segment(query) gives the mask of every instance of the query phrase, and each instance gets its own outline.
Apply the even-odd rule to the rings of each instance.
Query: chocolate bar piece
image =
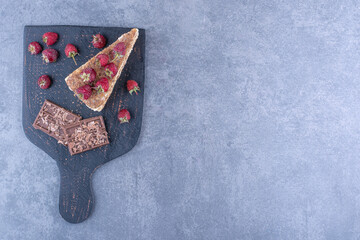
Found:
[[[105,126],[104,121],[102,116],[97,116],[99,117],[95,117],[82,120],[79,122],[69,125],[63,127],[68,144],[68,148],[71,155],[74,155],[103,146],[109,144],[108,135]]]
[[[62,127],[73,123],[81,121],[81,116],[75,114],[47,100],[46,99],[33,124],[33,127],[42,131],[53,137],[59,141],[57,142],[67,146],[66,138],[63,131]]]

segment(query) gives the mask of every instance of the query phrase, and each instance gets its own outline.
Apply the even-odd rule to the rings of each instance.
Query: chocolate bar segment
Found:
[[[69,151],[71,155],[74,155],[103,146],[109,144],[108,135],[105,126],[104,121],[102,116],[101,116],[91,118],[82,120],[79,122],[69,125],[63,127],[68,145]]]
[[[46,99],[33,124],[33,127],[42,131],[53,137],[59,141],[57,142],[67,146],[66,138],[63,131],[62,127],[73,123],[81,121],[81,116],[75,114],[47,100]]]

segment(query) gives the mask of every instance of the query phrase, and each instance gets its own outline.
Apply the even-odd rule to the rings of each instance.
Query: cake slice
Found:
[[[78,95],[80,100],[88,107],[94,111],[101,111],[104,107],[112,92],[117,81],[120,76],[123,69],[138,37],[139,31],[135,28],[130,31],[120,36],[116,41],[100,52],[65,78],[66,83],[71,91],[77,94],[77,89],[86,85],[95,86],[96,82],[105,77],[108,79],[108,88],[107,92],[101,91],[92,90],[91,95],[89,98]],[[117,69],[117,72],[111,75],[110,74],[106,75],[105,67],[101,66],[100,62],[97,62],[96,57],[101,54],[106,54],[109,58],[109,62],[114,63]],[[82,71],[89,68],[95,69],[96,75],[96,79],[91,83],[84,81],[81,75]]]

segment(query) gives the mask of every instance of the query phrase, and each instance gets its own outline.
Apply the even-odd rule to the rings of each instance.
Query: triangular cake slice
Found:
[[[116,41],[100,52],[65,78],[65,80],[70,90],[72,90],[76,95],[76,90],[81,87],[87,84],[80,76],[83,70],[89,68],[93,68],[96,72],[96,80],[91,84],[94,84],[102,78],[105,77],[109,80],[109,87],[107,92],[95,91],[93,89],[92,94],[88,99],[79,98],[86,106],[95,111],[101,111],[104,107],[112,92],[117,81],[120,76],[123,69],[138,37],[138,29],[135,28],[130,31],[120,36]],[[105,74],[105,69],[98,63],[96,63],[96,57],[101,54],[105,54],[110,57],[109,62],[112,61],[116,66],[118,70],[111,78]],[[119,57],[115,58],[114,53],[114,47],[120,43],[125,43],[125,49]]]

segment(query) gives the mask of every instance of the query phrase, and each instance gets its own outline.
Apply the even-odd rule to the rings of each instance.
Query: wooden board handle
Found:
[[[94,199],[92,191],[91,181],[92,173],[96,170],[87,168],[89,167],[84,167],[79,171],[75,171],[69,168],[59,167],[60,171],[61,179],[60,187],[59,210],[62,217],[67,221],[71,223],[79,223],[84,221],[90,216],[94,203]]]

